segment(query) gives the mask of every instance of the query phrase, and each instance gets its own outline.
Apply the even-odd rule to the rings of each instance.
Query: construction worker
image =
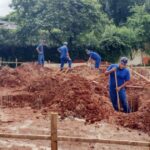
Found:
[[[64,66],[64,65],[67,61],[69,69],[71,69],[72,61],[70,57],[68,47],[67,48],[68,43],[66,42],[64,42],[63,47],[62,45],[59,49],[58,47],[58,50],[60,53],[61,54],[60,57],[61,64],[60,69],[63,70]]]
[[[95,62],[95,68],[98,69],[99,69],[101,62],[101,56],[97,53],[87,49],[86,51],[87,55],[89,55],[90,56],[88,62],[91,62],[93,59]]]
[[[44,53],[44,41],[42,39],[39,45],[38,45],[36,49],[38,53],[38,64],[44,66],[44,60],[45,62]]]
[[[128,62],[128,58],[124,57],[122,57],[119,64],[114,64],[110,65],[105,73],[106,75],[110,75],[109,86],[109,92],[111,101],[115,110],[118,111],[119,111],[118,101],[119,100],[123,107],[123,109],[125,113],[129,113],[130,111],[130,110],[127,100],[126,96],[126,92],[125,88],[128,83],[129,83],[130,79],[130,73],[128,69],[126,67]],[[117,98],[117,93],[118,91],[119,99],[117,99]],[[115,79],[115,71],[116,73],[116,78],[118,79]],[[118,85],[118,87],[115,86]],[[117,81],[117,85],[116,83]]]

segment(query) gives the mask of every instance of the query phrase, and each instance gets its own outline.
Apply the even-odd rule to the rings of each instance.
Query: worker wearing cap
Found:
[[[58,47],[58,50],[60,53],[61,54],[60,57],[61,64],[60,69],[63,70],[64,66],[64,65],[67,61],[69,69],[71,69],[72,61],[70,57],[68,47],[67,48],[68,43],[66,42],[64,42],[63,47],[62,45],[59,49]]]
[[[119,64],[114,64],[110,65],[105,73],[106,75],[110,75],[109,86],[109,92],[111,101],[115,110],[118,111],[119,109],[119,107],[117,101],[117,91],[119,94],[119,99],[123,107],[123,109],[125,113],[129,113],[130,111],[130,110],[127,100],[125,87],[128,83],[130,79],[130,73],[128,69],[127,70],[126,66],[128,62],[128,59],[126,57],[122,57]],[[116,87],[115,72],[116,71],[117,80],[118,87]]]
[[[99,69],[101,62],[101,56],[97,53],[93,51],[87,49],[86,52],[88,56],[89,54],[89,58],[88,62],[91,62],[89,61],[94,60],[95,62],[95,68],[98,69]]]
[[[38,45],[36,49],[38,53],[38,64],[44,66],[44,60],[45,62],[44,53],[44,42],[45,41],[41,40],[41,43]]]

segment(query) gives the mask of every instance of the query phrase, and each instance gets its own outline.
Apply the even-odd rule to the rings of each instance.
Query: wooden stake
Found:
[[[131,71],[133,72],[140,77],[146,81],[146,82],[150,83],[150,80],[145,77],[137,72],[133,70]]]
[[[129,66],[131,78],[133,76],[132,69],[133,68],[132,65]]]
[[[2,58],[0,56],[0,67],[2,67]]]
[[[58,150],[57,134],[57,118],[58,114],[56,113],[52,113],[51,116],[51,150]]]
[[[118,108],[119,112],[121,110],[120,105],[120,100],[118,91],[116,89],[117,96],[117,100]],[[118,88],[118,84],[117,75],[116,71],[114,72],[115,76],[116,88]]]
[[[18,61],[16,57],[16,69],[18,65]]]

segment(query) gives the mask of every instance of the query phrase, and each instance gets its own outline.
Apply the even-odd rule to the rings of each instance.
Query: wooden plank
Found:
[[[4,138],[15,139],[23,139],[36,140],[51,140],[51,137],[48,135],[27,135],[17,134],[19,135],[15,134],[8,134],[0,133],[0,138]]]
[[[96,143],[111,144],[123,145],[138,146],[149,147],[150,149],[150,142],[136,141],[119,140],[115,140],[99,139],[91,139],[83,138],[73,137],[69,137],[61,136],[63,137],[58,137],[58,141],[62,141],[75,142],[91,143]]]
[[[140,89],[144,89],[144,87],[143,86],[139,86],[127,85],[126,88],[131,88]]]
[[[16,69],[18,65],[18,59],[16,57]]]
[[[15,62],[8,62],[4,61],[1,63],[6,64],[16,64],[16,60]],[[28,62],[17,62],[17,64],[26,63]]]
[[[144,76],[140,74],[134,70],[132,68],[132,72],[133,72],[140,77],[149,83],[150,83],[150,80],[148,79]]]
[[[58,114],[56,113],[51,113],[51,150],[58,150],[57,134],[57,118]]]
[[[116,140],[100,139],[96,139],[90,138],[92,139],[87,138],[71,137],[64,136],[61,136],[57,137],[58,142],[59,141],[70,142],[75,142],[92,143],[96,143],[109,144],[124,145],[137,146],[146,147],[150,148],[150,142],[142,141],[134,141],[120,140]],[[38,140],[51,140],[51,137],[48,135],[22,135],[8,134],[0,133],[0,138],[15,139],[21,139]]]

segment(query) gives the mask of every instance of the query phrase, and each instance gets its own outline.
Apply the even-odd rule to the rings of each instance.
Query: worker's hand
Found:
[[[118,93],[121,89],[121,87],[117,87],[116,90]]]
[[[110,71],[114,72],[118,69],[115,67]]]

